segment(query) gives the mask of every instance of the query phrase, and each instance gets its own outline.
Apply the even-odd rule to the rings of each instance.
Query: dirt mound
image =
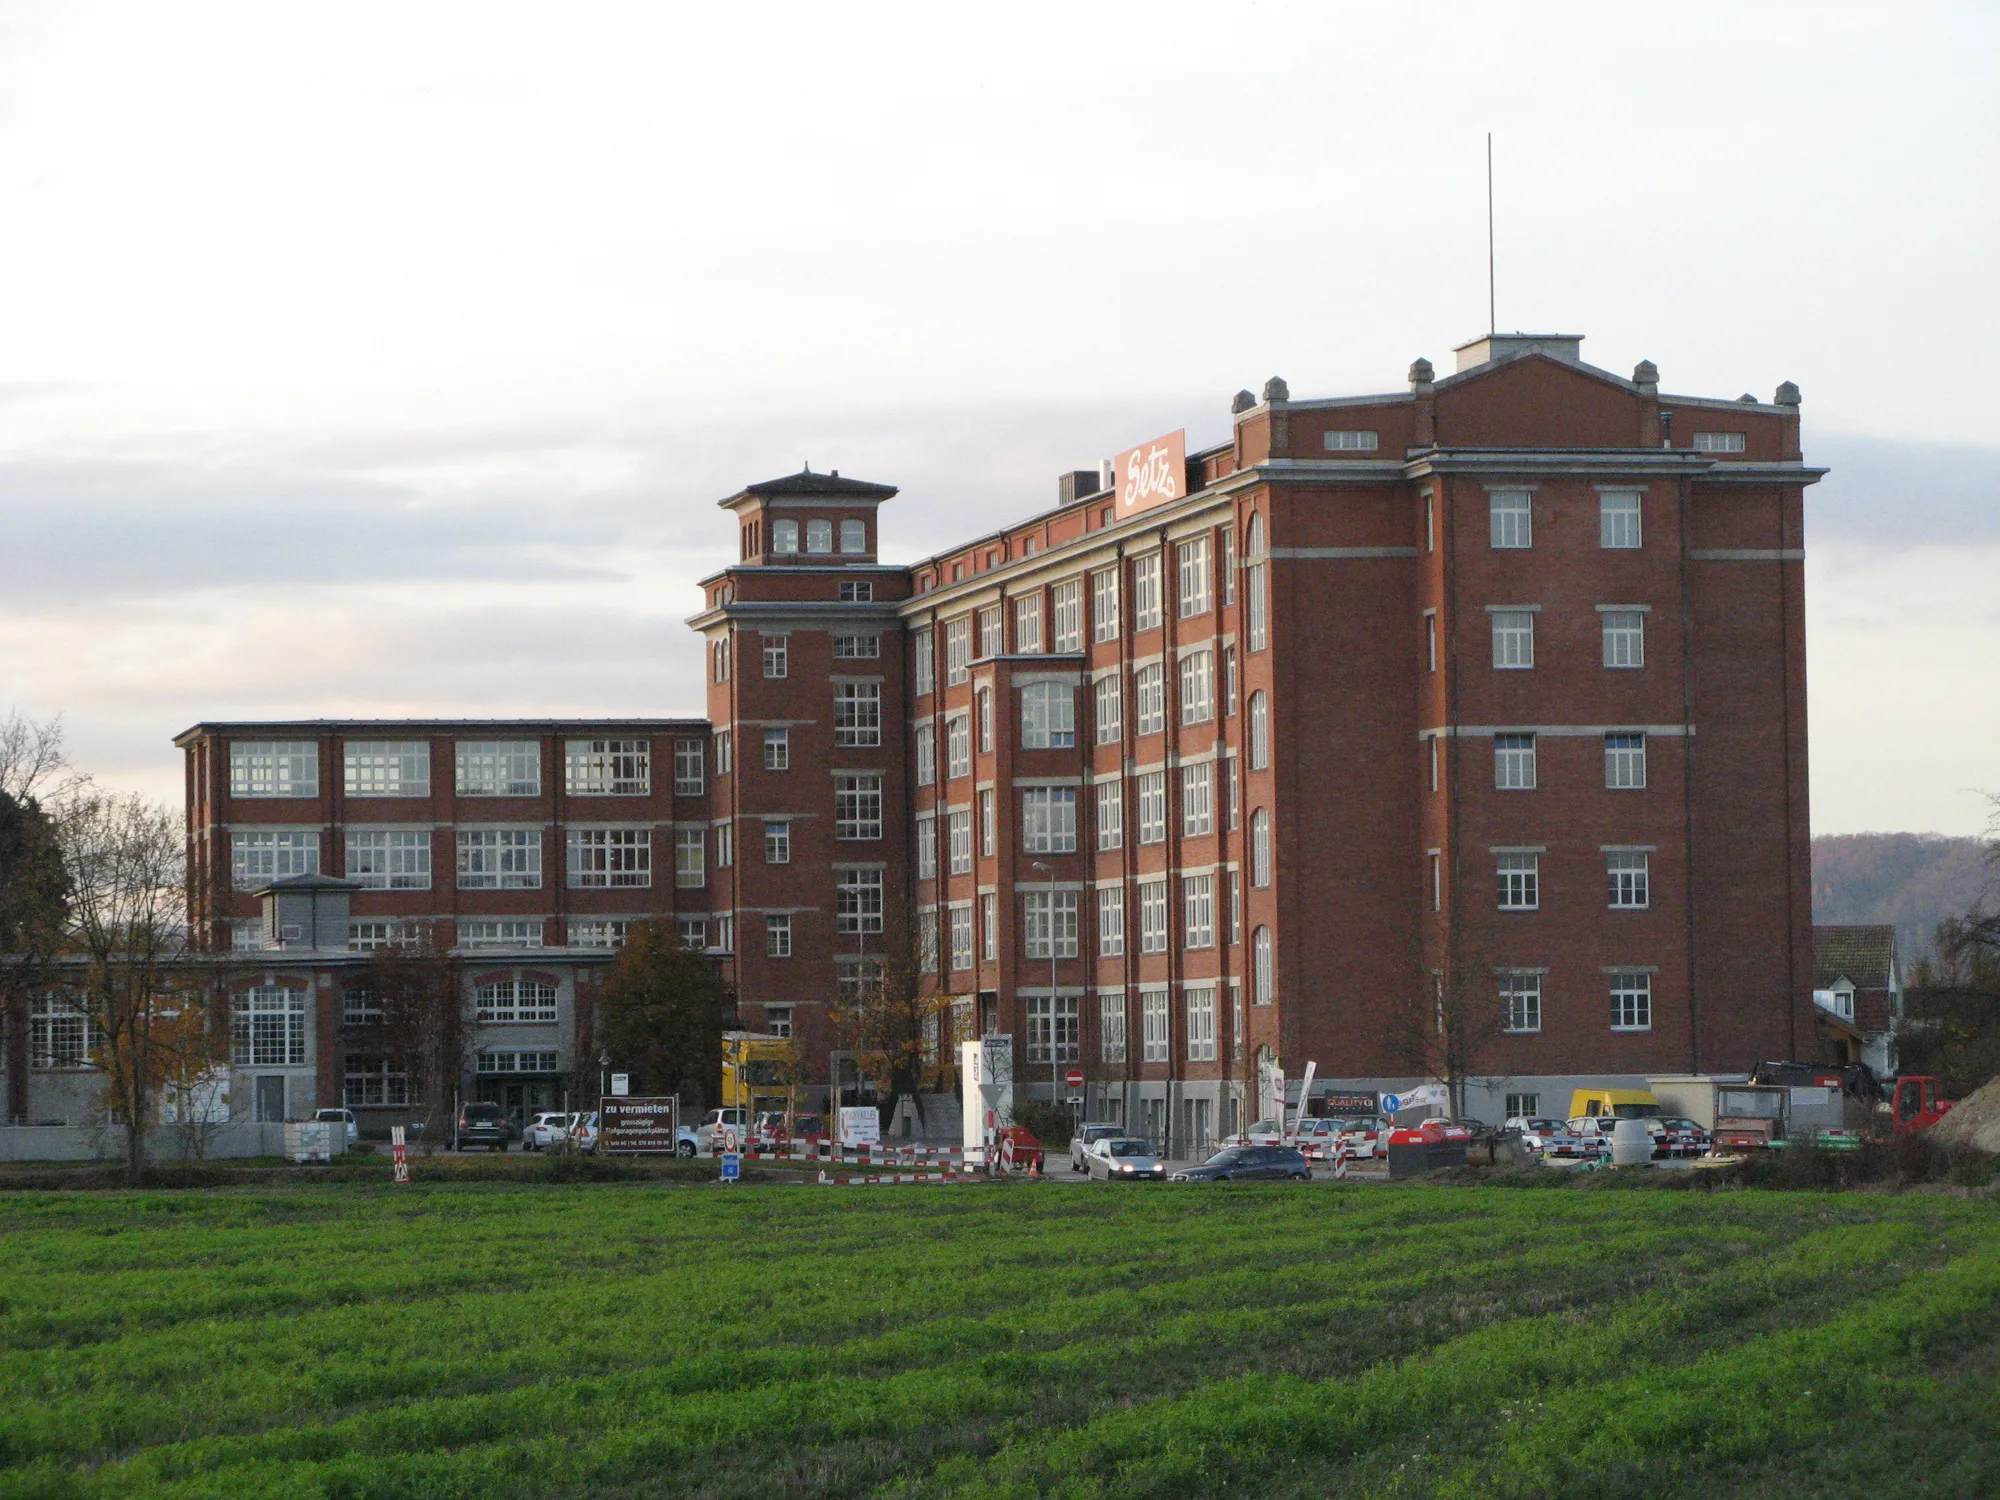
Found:
[[[1985,1152],[2000,1153],[2000,1078],[1991,1079],[1954,1107],[1929,1133],[1936,1142],[1968,1145]]]

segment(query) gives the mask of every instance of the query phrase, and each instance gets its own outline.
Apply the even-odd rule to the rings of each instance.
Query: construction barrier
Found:
[[[983,1162],[985,1155],[983,1148],[928,1146],[904,1146],[860,1145],[842,1148],[829,1141],[776,1147],[755,1147],[743,1153],[748,1159],[772,1161],[795,1161],[853,1165],[922,1163],[967,1164]]]
[[[983,1174],[967,1173],[918,1173],[839,1177],[832,1177],[822,1168],[817,1180],[818,1185],[888,1185],[897,1184],[974,1182],[984,1180]]]

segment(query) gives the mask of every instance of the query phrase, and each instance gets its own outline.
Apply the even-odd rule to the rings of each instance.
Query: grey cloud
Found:
[[[1836,435],[1815,437],[1808,433],[1808,460],[1833,471],[1807,494],[1807,541],[1859,542],[1894,549],[1931,545],[2000,545],[2000,448],[1915,442]]]

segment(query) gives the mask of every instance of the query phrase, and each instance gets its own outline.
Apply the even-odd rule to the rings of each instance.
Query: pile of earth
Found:
[[[1987,1082],[1954,1107],[1929,1133],[1934,1141],[1943,1144],[1963,1144],[1988,1153],[2000,1153],[2000,1077]]]

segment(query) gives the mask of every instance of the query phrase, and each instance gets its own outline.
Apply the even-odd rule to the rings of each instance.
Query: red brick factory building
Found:
[[[821,1069],[837,1050],[826,1003],[889,957],[912,956],[939,997],[939,1059],[967,1035],[1012,1034],[1019,1092],[1047,1097],[1071,1065],[1084,1071],[1087,1114],[1207,1138],[1268,1112],[1274,1073],[1367,1088],[1422,1081],[1423,1017],[1443,1008],[1463,1035],[1472,1115],[1564,1110],[1573,1085],[1747,1067],[1813,1049],[1803,569],[1803,464],[1796,387],[1760,400],[1662,396],[1650,362],[1624,378],[1583,363],[1576,335],[1494,335],[1463,346],[1448,377],[1420,359],[1392,394],[1293,400],[1282,380],[1236,398],[1226,441],[1189,453],[1176,433],[1061,479],[1058,505],[909,566],[879,561],[879,514],[892,486],[803,471],[732,495],[741,560],[702,582],[709,720],[494,724],[205,724],[188,731],[190,840],[210,942],[253,915],[270,832],[322,833],[310,870],[352,875],[352,829],[427,835],[429,887],[358,892],[355,923],[449,918],[518,965],[616,941],[619,921],[671,915],[723,957],[750,1027],[794,1031]],[[342,794],[345,747],[424,744],[430,770],[422,807]],[[311,805],[231,766],[309,742],[316,760]],[[535,883],[484,884],[507,832],[538,835]],[[534,793],[493,791],[509,741],[536,745]],[[648,779],[617,793],[604,746],[645,741]]]

